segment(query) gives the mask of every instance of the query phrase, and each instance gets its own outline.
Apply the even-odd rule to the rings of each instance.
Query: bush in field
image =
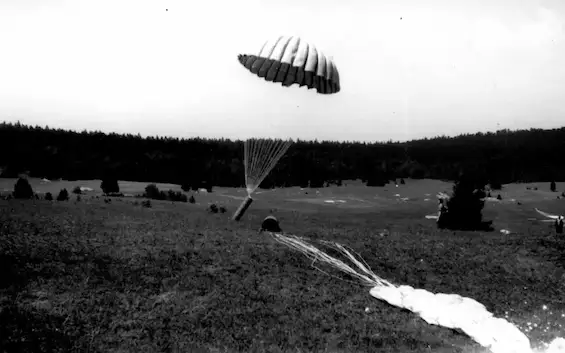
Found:
[[[34,193],[32,188],[27,178],[19,178],[16,183],[14,187],[13,197],[17,199],[30,199],[34,197]]]
[[[210,206],[209,204],[208,210],[209,212],[214,213],[218,213],[219,210],[216,204],[211,204]]]
[[[62,189],[61,189],[57,197],[57,201],[68,201],[69,199],[69,194],[65,187]]]
[[[551,181],[550,185],[550,189],[552,192],[556,192],[556,185],[555,181]]]
[[[120,192],[109,192],[111,193],[106,193],[106,196],[113,197],[124,197],[124,194]]]
[[[147,208],[151,208],[152,206],[151,201],[149,200],[145,200],[141,202],[142,207]]]
[[[53,199],[53,195],[49,192],[48,191],[45,195],[45,200],[50,201],[54,200]]]
[[[168,199],[171,201],[183,202],[187,202],[188,200],[187,196],[183,193],[178,191],[176,192],[172,190],[169,190],[168,193]]]
[[[193,195],[191,195],[188,201],[189,203],[193,204],[195,203],[195,199]]]
[[[156,185],[157,184],[150,184],[146,186],[144,195],[142,196],[150,199],[161,200],[165,200],[166,196],[164,192],[160,191]]]
[[[188,200],[187,196],[183,193],[179,191],[176,192],[172,190],[168,190],[168,192],[160,191],[156,185],[157,184],[150,184],[146,186],[144,195],[142,196],[149,199],[160,200],[167,200],[181,202],[187,202]]]
[[[81,188],[79,186],[75,186],[72,192],[72,193],[77,194],[77,195],[82,194]]]

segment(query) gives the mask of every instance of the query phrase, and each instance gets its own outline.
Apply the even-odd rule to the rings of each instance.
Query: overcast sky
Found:
[[[565,125],[565,1],[503,0],[394,0],[286,0],[282,1],[238,0],[175,1],[171,0],[0,0],[0,120],[65,128],[137,133],[144,135],[194,136],[240,138],[263,136],[326,140],[397,140],[500,129],[551,128]],[[281,35],[296,35],[333,57],[340,73],[342,92],[327,96],[295,86],[285,87],[265,81],[249,73],[237,60],[237,53],[257,54],[265,41]]]

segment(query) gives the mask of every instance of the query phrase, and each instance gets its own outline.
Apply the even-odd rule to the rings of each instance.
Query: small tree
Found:
[[[53,199],[53,195],[49,192],[48,191],[45,195],[45,200],[50,201],[54,200]]]
[[[57,197],[57,201],[68,201],[69,199],[69,194],[65,187],[62,189],[61,189]]]
[[[445,228],[456,230],[477,230],[483,228],[482,215],[482,210],[484,206],[484,202],[481,198],[484,194],[484,187],[479,185],[471,178],[463,174],[453,187],[453,195],[449,200],[447,206],[447,213],[445,216]]]
[[[183,193],[179,191],[168,190],[168,199],[172,201],[186,202],[188,201],[187,196]]]
[[[188,201],[189,203],[193,204],[195,203],[195,199],[193,195],[191,195]]]
[[[82,192],[80,187],[79,186],[75,186],[72,192],[75,194],[80,195]]]
[[[162,191],[160,191],[156,185],[157,184],[150,184],[146,186],[144,195],[143,196],[150,199],[161,200],[165,200],[167,195]]]
[[[34,197],[34,193],[32,188],[27,178],[24,178],[20,177],[17,181],[14,187],[13,197],[17,199],[30,199]]]
[[[119,193],[120,189],[119,188],[118,180],[114,178],[106,178],[102,180],[100,187],[105,194],[112,193]]]
[[[550,185],[550,189],[552,192],[556,192],[556,185],[555,181],[551,181]]]
[[[405,181],[402,177],[400,180],[400,184],[403,185],[405,185]]]

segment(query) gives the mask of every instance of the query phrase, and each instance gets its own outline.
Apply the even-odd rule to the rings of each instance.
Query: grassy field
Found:
[[[565,199],[557,199],[565,184],[558,184],[559,193],[547,192],[549,182],[538,184],[539,190],[527,190],[525,185],[505,185],[502,202],[487,202],[483,217],[494,220],[496,231],[488,233],[440,231],[423,216],[436,211],[435,193],[452,189],[450,184],[433,180],[409,181],[400,187],[368,188],[352,181],[342,188],[260,190],[245,217],[238,223],[230,222],[230,216],[245,195],[242,190],[217,188],[210,194],[195,194],[196,204],[153,201],[152,209],[134,205],[135,198],[113,198],[110,204],[98,198],[100,181],[53,182],[46,184],[32,180],[35,191],[56,193],[61,187],[87,186],[95,190],[76,201],[74,194],[69,202],[0,200],[0,323],[0,352],[389,352],[482,352],[479,346],[457,331],[429,325],[413,314],[374,299],[367,290],[335,271],[331,277],[312,269],[310,260],[276,242],[269,235],[256,233],[264,216],[276,214],[284,231],[309,238],[338,241],[356,250],[378,275],[396,284],[405,284],[435,292],[456,293],[476,299],[494,313],[525,328],[530,321],[538,324],[528,335],[535,344],[563,334],[565,303],[565,240],[555,235],[548,225],[526,220],[536,216],[533,206],[551,213],[565,212]],[[148,183],[119,182],[123,193],[139,194]],[[227,214],[211,214],[204,211],[210,202],[226,205]],[[0,179],[0,189],[13,190],[14,179]],[[159,189],[181,189],[173,185],[159,185]],[[502,234],[499,229],[510,229],[511,235]]]

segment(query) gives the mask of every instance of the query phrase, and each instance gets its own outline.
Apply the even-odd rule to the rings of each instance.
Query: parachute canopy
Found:
[[[282,36],[276,39],[267,41],[257,55],[247,54],[239,54],[238,59],[241,64],[254,74],[271,82],[280,82],[284,86],[290,86],[294,84],[301,86],[306,86],[310,89],[315,88],[319,94],[332,94],[340,91],[340,83],[339,74],[333,59],[324,54],[313,45],[302,40],[298,37]]]

